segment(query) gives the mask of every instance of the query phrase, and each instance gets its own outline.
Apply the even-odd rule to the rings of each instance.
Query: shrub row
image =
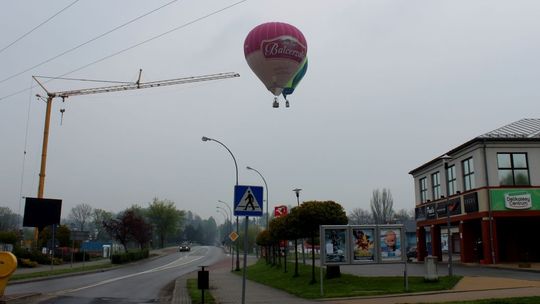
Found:
[[[15,248],[13,252],[13,253],[19,260],[22,259],[27,259],[31,261],[34,261],[40,264],[46,265],[51,264],[51,259],[49,255],[42,254],[40,251],[34,250],[28,250],[21,248]],[[62,264],[62,260],[58,258],[55,258],[53,262],[56,265]]]
[[[27,259],[21,258],[23,259],[18,259],[18,266],[24,268],[33,268],[37,267],[38,263],[34,261],[29,260],[31,259]]]
[[[127,252],[128,253],[121,253],[113,254],[111,257],[111,262],[114,264],[122,264],[148,258],[149,256],[149,250],[147,249],[143,249],[143,250]]]

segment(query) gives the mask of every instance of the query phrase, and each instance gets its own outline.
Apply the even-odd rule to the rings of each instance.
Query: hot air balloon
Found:
[[[296,87],[302,79],[307,71],[308,64],[308,60],[307,57],[306,57],[301,65],[299,69],[293,77],[286,85],[283,89],[282,94],[286,101],[286,107],[289,107],[289,102],[287,98],[287,95],[291,95],[294,91]]]
[[[280,22],[271,22],[261,24],[252,29],[247,36],[244,43],[244,54],[249,66],[270,92],[275,96],[273,106],[275,108],[280,107],[276,97],[281,94],[288,82],[292,80],[294,76],[299,70],[307,54],[307,43],[302,33],[295,27],[289,24]]]

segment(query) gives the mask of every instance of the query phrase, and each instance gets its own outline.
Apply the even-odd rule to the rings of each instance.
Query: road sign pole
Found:
[[[246,280],[247,258],[248,242],[248,228],[249,218],[247,215],[245,218],[244,244],[244,253],[243,268],[243,272],[242,293],[242,304],[245,304],[245,300]]]
[[[263,187],[257,186],[236,185],[234,189],[234,216],[245,216],[244,249],[243,274],[242,291],[242,304],[245,304],[246,275],[247,267],[248,236],[249,216],[262,216],[263,202]]]

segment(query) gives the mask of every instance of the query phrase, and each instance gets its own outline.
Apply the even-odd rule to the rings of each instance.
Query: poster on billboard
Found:
[[[323,260],[324,264],[349,264],[348,251],[348,228],[346,227],[321,226],[321,236],[323,236],[323,246],[321,246],[323,249]]]
[[[380,262],[400,262],[403,260],[402,247],[403,242],[402,237],[403,236],[401,227],[389,226],[379,226],[379,250]]]
[[[377,244],[376,231],[375,226],[351,226],[351,241],[350,243],[352,248],[351,259],[351,263],[374,263],[378,261],[377,254]]]

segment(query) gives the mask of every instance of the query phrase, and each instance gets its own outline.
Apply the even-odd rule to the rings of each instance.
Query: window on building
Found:
[[[528,166],[527,155],[526,153],[497,153],[498,168],[498,172],[499,180],[500,185],[530,185]]]
[[[424,177],[419,180],[420,184],[420,201],[421,203],[425,203],[427,200],[427,194],[428,190],[427,185],[427,179],[428,178]]]
[[[431,174],[432,190],[432,196],[434,200],[440,198],[441,194],[440,175],[440,173],[438,172]]]
[[[463,170],[464,190],[467,191],[475,188],[474,167],[473,159],[471,158],[464,160],[462,163]]]
[[[452,195],[457,193],[457,189],[456,184],[457,183],[455,165],[451,165],[453,166],[449,166],[446,170],[447,184],[447,196]]]

